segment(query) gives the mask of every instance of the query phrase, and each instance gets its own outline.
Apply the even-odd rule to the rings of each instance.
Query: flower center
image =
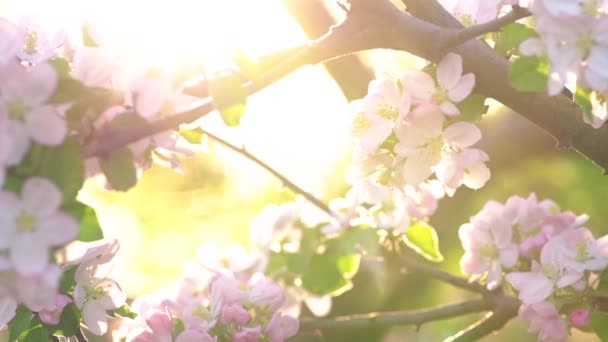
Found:
[[[365,113],[360,113],[354,118],[352,128],[354,134],[356,135],[360,135],[366,132],[372,127],[372,122],[363,114]]]
[[[17,100],[17,101],[8,102],[6,105],[11,119],[16,120],[23,121],[23,120],[28,109],[26,105],[21,101]]]
[[[486,257],[490,259],[496,259],[499,255],[498,250],[495,245],[488,244],[483,246],[479,249],[479,252],[482,257]]]
[[[25,38],[25,42],[24,47],[25,52],[31,55],[37,53],[38,51],[38,33],[35,31],[29,31],[26,36]]]
[[[86,290],[86,296],[87,300],[97,300],[101,298],[107,294],[108,292],[105,285],[101,284],[96,286],[88,287]]]
[[[576,259],[579,262],[584,262],[589,260],[592,259],[589,255],[587,245],[583,240],[582,242],[580,242],[576,243],[576,248],[577,252]]]
[[[443,89],[438,87],[432,96],[432,99],[438,104],[440,104],[448,100],[448,97],[446,91]]]
[[[379,104],[378,106],[377,115],[392,121],[396,120],[397,116],[398,116],[397,111],[397,109],[393,106],[392,106],[385,104]]]
[[[22,233],[29,233],[33,231],[35,226],[36,221],[36,217],[30,214],[26,213],[21,213],[17,218],[16,222],[17,228],[17,230]]]

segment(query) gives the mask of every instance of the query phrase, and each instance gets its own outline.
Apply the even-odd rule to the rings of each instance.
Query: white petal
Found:
[[[107,319],[105,310],[101,307],[97,301],[90,301],[84,305],[82,311],[84,323],[90,332],[95,335],[100,336],[106,333],[108,328]]]
[[[460,78],[460,79],[454,87],[448,90],[448,96],[450,100],[456,102],[460,102],[470,95],[475,84],[475,77],[473,73],[469,73]]]
[[[14,193],[5,191],[0,191],[0,250],[8,248],[13,237],[16,232],[16,217],[20,214],[22,209],[21,204],[17,197]]]
[[[106,295],[99,299],[99,304],[106,310],[110,310],[115,309],[125,304],[126,300],[126,294],[115,281],[109,279],[105,279],[99,286],[103,286],[107,293]]]
[[[30,139],[27,128],[23,122],[12,120],[10,120],[8,125],[9,127],[7,133],[11,142],[11,148],[6,160],[6,165],[10,166],[19,164],[23,160],[29,149],[30,145]]]
[[[441,87],[445,89],[452,89],[458,82],[462,75],[462,60],[461,56],[454,53],[449,53],[442,59],[438,65],[437,70],[437,76],[438,82]]]
[[[15,236],[13,239],[10,249],[10,258],[17,272],[22,275],[27,276],[41,273],[46,267],[49,261],[49,253],[48,246],[39,238],[35,234],[27,233],[23,233]]]
[[[44,106],[36,108],[26,115],[25,120],[28,130],[32,139],[41,144],[51,146],[56,146],[62,143],[67,134],[67,124],[58,114],[54,107],[50,106]]]
[[[56,213],[39,220],[36,225],[39,236],[44,239],[49,246],[56,246],[64,244],[74,239],[78,235],[79,229],[78,222],[72,217],[64,213]]]
[[[15,315],[17,306],[17,301],[13,298],[9,296],[0,297],[0,327],[5,325],[12,320]]]
[[[21,101],[30,107],[36,107],[45,102],[54,92],[58,82],[58,77],[56,71],[49,65],[45,63],[26,68],[20,65],[16,65],[10,69],[10,71],[0,87],[2,93],[2,97],[9,100],[16,100]]]
[[[408,120],[397,127],[396,132],[399,142],[405,146],[414,147],[420,146],[427,143],[429,139],[434,138],[440,135],[442,130],[444,120],[444,116],[436,105],[424,105],[419,107],[408,116]]]
[[[463,179],[463,184],[469,188],[474,190],[479,189],[484,186],[486,182],[490,179],[491,175],[489,168],[483,162],[479,162],[467,168],[466,172]]]
[[[436,89],[435,82],[431,76],[424,72],[417,70],[409,70],[400,80],[403,87],[403,92],[408,94],[414,104],[422,104],[430,101],[431,98]]]
[[[417,185],[421,183],[429,177],[432,173],[432,167],[436,165],[437,161],[432,158],[426,153],[423,151],[419,151],[418,153],[406,159],[406,160],[403,166],[402,173],[404,181],[408,184]]]
[[[21,193],[24,208],[29,213],[38,217],[44,217],[55,213],[62,203],[62,194],[58,188],[50,181],[44,178],[38,177],[32,177],[27,179],[22,188]]]
[[[466,148],[474,144],[481,139],[481,132],[477,126],[473,124],[466,122],[457,122],[446,129],[443,134],[449,144],[456,147],[461,148]]]
[[[460,110],[451,102],[447,101],[444,101],[440,106],[441,111],[445,114],[449,116],[455,116],[460,114]]]

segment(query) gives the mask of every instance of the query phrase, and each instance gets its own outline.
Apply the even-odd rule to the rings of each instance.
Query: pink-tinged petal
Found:
[[[441,134],[443,123],[445,119],[438,106],[434,105],[424,105],[418,107],[415,111],[411,112],[406,122],[399,125],[396,130],[397,135],[400,144],[404,145],[404,147],[415,147],[427,144],[429,139],[439,136]]]
[[[171,335],[173,327],[173,321],[171,315],[166,311],[162,312],[157,310],[152,310],[148,315],[147,313],[146,322],[147,324],[154,333],[162,335]]]
[[[41,273],[45,269],[49,262],[49,253],[48,246],[39,238],[34,234],[26,233],[22,233],[14,236],[10,249],[10,258],[18,273],[24,276],[29,276]]]
[[[96,301],[93,301],[86,304],[85,305],[82,310],[83,320],[87,328],[91,333],[95,335],[100,336],[106,333],[108,328],[106,313],[102,307],[98,305]]]
[[[458,122],[448,127],[444,132],[444,136],[449,144],[456,147],[461,148],[466,148],[474,144],[481,139],[481,132],[477,126],[473,124],[466,122]]]
[[[18,304],[16,300],[9,296],[0,297],[0,327],[5,325],[12,320],[16,313],[16,309]]]
[[[331,311],[332,303],[332,298],[329,296],[317,296],[310,294],[304,299],[305,303],[312,313],[317,317],[322,317],[327,315]]]
[[[508,268],[512,267],[516,264],[518,257],[518,250],[517,246],[513,244],[513,245],[510,246],[506,248],[501,249],[500,252],[500,259],[501,265]]]
[[[441,111],[445,114],[449,116],[455,116],[460,115],[460,111],[457,107],[456,105],[451,102],[447,101],[446,101],[442,103],[441,102],[440,107]]]
[[[133,89],[135,100],[135,107],[138,114],[147,118],[157,114],[167,102],[169,96],[171,91],[171,85],[167,80],[155,78],[142,78],[133,85]]]
[[[543,44],[541,40],[538,38],[529,38],[521,43],[519,47],[519,49],[522,55],[527,56],[541,56],[544,52]]]
[[[21,101],[29,107],[36,107],[46,102],[54,92],[58,82],[58,76],[54,68],[48,64],[44,63],[31,67],[25,68],[18,64],[10,69],[5,79],[0,87],[1,95],[5,100],[16,100]]]
[[[106,87],[110,85],[116,66],[115,61],[109,56],[105,50],[100,48],[82,47],[75,52],[73,59],[73,70],[74,76],[86,85],[92,87]]]
[[[531,272],[513,272],[506,275],[506,279],[518,290],[520,291],[519,298],[526,304],[532,304],[541,302],[551,295],[553,291],[553,285],[552,281],[542,274]]]
[[[488,264],[480,259],[479,257],[471,253],[467,252],[460,258],[460,266],[463,273],[469,275],[480,275],[486,272],[488,267]]]
[[[479,162],[468,167],[465,172],[463,180],[463,184],[469,188],[476,190],[482,188],[489,179],[490,179],[491,175],[490,169],[483,162]]]
[[[409,70],[400,80],[404,92],[410,95],[412,103],[417,104],[421,104],[429,102],[431,100],[432,96],[436,89],[435,82],[431,76],[424,72],[417,70]]]
[[[19,40],[17,39],[18,31],[18,27],[12,22],[4,18],[0,18],[0,65],[1,65],[15,58],[15,56],[19,48]],[[0,326],[3,325],[0,319]]]
[[[458,102],[462,101],[470,95],[475,84],[475,76],[471,73],[463,75],[454,87],[448,90],[448,96],[451,101]]]
[[[62,194],[58,188],[50,181],[44,178],[38,177],[32,177],[27,179],[22,188],[21,195],[24,208],[27,212],[40,218],[51,215],[51,214],[55,213],[62,203]]]
[[[8,124],[8,128],[7,133],[11,142],[11,146],[10,153],[8,153],[6,161],[5,161],[7,166],[11,166],[19,164],[24,158],[28,151],[30,147],[30,139],[28,130],[26,126],[23,122],[14,120],[10,120]]]
[[[67,124],[58,114],[56,110],[51,106],[44,106],[36,108],[26,115],[25,122],[30,136],[37,142],[43,145],[56,146],[63,142],[67,134]]]
[[[407,183],[405,184],[417,185],[421,183],[429,177],[433,172],[431,168],[438,164],[438,160],[437,160],[424,151],[419,152],[411,156],[405,160],[402,170],[403,180]]]
[[[49,246],[56,246],[64,244],[76,238],[79,231],[79,223],[71,216],[64,213],[58,212],[39,220],[36,224],[37,231],[39,236],[44,239]]]
[[[103,288],[107,291],[106,295],[98,300],[100,306],[106,310],[110,310],[115,309],[125,304],[126,300],[126,295],[124,291],[120,287],[117,282],[109,279],[105,279],[99,286],[103,286]]]
[[[455,87],[462,75],[462,57],[454,53],[449,53],[441,60],[437,67],[437,76],[438,82],[441,87],[445,89],[451,89]]]

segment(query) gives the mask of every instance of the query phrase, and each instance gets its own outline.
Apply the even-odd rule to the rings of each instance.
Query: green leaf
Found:
[[[591,326],[599,338],[603,341],[608,341],[608,314],[603,312],[595,311],[591,311]]]
[[[591,121],[593,120],[593,116],[592,111],[593,107],[592,102],[592,92],[577,86],[576,91],[574,95],[574,99],[575,103],[579,105],[587,119]]]
[[[64,209],[75,217],[79,222],[80,228],[79,235],[77,239],[78,240],[87,242],[99,240],[103,238],[103,232],[98,220],[95,210],[91,207],[80,202],[75,201]]]
[[[347,291],[352,287],[352,283],[345,278],[342,270],[338,267],[336,257],[325,255],[314,255],[311,259],[307,272],[302,275],[302,284],[305,289],[315,294],[337,296]]]
[[[133,312],[130,308],[128,304],[124,304],[124,305],[116,309],[109,311],[112,315],[116,314],[123,317],[128,318],[134,319],[138,316],[137,313]]]
[[[49,103],[56,104],[69,102],[74,101],[80,99],[85,95],[87,90],[85,86],[79,81],[75,79],[71,78],[61,78],[54,93],[48,101]]]
[[[495,41],[496,43],[493,49],[502,54],[518,54],[520,44],[529,38],[532,38],[538,36],[534,29],[526,25],[519,23],[512,23],[502,28]]]
[[[195,129],[180,129],[179,133],[184,139],[190,143],[195,144],[202,144],[203,140],[203,137],[205,133],[201,128],[197,128]]]
[[[77,269],[77,266],[73,266],[63,271],[62,276],[60,282],[60,286],[59,288],[61,293],[67,294],[71,294],[74,288],[76,283],[75,278],[75,273]]]
[[[344,255],[337,258],[337,265],[344,278],[348,279],[352,279],[358,272],[360,264],[361,258],[361,254],[350,254],[348,255]]]
[[[185,329],[185,325],[183,321],[179,318],[177,317],[173,317],[173,325],[172,334],[174,341]]]
[[[487,113],[489,106],[485,104],[486,97],[476,94],[472,94],[463,101],[457,104],[458,109],[460,110],[461,114],[457,119],[468,121],[476,121],[482,118],[483,115]]]
[[[242,81],[233,73],[225,73],[217,76],[209,81],[209,92],[213,98],[213,102],[215,106],[219,111],[224,122],[228,126],[239,126],[240,122],[245,110],[245,106],[247,98],[247,92],[242,86]]]
[[[58,325],[51,326],[50,324],[48,327],[52,334],[56,335],[69,336],[74,336],[80,327],[80,312],[77,307],[74,303],[70,303],[64,307],[61,315],[60,322]]]
[[[50,180],[63,192],[63,204],[71,203],[75,198],[78,192],[82,187],[84,183],[85,169],[80,150],[80,145],[76,139],[72,137],[67,137],[63,144],[53,147],[34,144],[26,162],[33,168],[30,171],[32,176],[38,176],[46,178]]]
[[[308,270],[311,260],[320,241],[321,234],[319,229],[315,228],[302,229],[302,235],[300,243],[300,248],[297,253],[284,253],[289,271],[296,274],[303,274]]]
[[[25,331],[29,329],[32,320],[33,314],[31,310],[24,305],[19,305],[17,308],[16,313],[12,320],[8,323],[9,333],[9,341],[14,341],[22,335]]]
[[[18,341],[29,342],[50,342],[50,334],[46,327],[40,323],[38,323],[25,332],[24,336],[22,336]]]
[[[55,57],[51,59],[47,62],[55,69],[60,78],[66,78],[70,77],[71,68],[68,60],[64,58],[60,57]]]
[[[519,57],[513,64],[510,71],[509,78],[512,86],[519,91],[528,92],[534,92],[546,89],[548,78],[548,64],[543,60],[537,57]]]
[[[365,252],[374,255],[379,246],[378,241],[379,241],[378,230],[372,228],[364,225],[351,227],[346,230],[338,237],[329,241],[328,244],[328,249],[337,254],[348,254],[358,252]]]
[[[425,222],[419,221],[408,228],[404,235],[402,235],[402,239],[407,246],[411,248],[417,253],[429,260],[435,262],[439,262],[443,261],[443,257],[439,249],[438,242],[438,237],[434,228],[429,225]]]
[[[106,178],[114,190],[121,191],[126,191],[132,188],[137,182],[137,172],[134,163],[132,152],[126,147],[113,151],[108,157],[99,159],[100,167]]]

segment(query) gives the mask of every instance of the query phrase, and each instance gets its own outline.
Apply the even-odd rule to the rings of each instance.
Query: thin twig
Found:
[[[51,340],[54,342],[60,342],[62,341],[60,337],[55,335],[50,335]]]
[[[423,323],[451,318],[492,309],[492,300],[484,299],[475,300],[435,307],[430,309],[420,310],[388,312],[383,312],[342,316],[326,319],[305,319],[301,320],[301,330],[328,329],[345,329],[362,328],[372,326],[413,325],[422,325]]]
[[[443,282],[462,289],[486,295],[491,292],[487,288],[477,283],[472,283],[465,279],[433,267],[414,260],[404,255],[401,259],[401,263],[407,268],[412,271],[418,272],[430,277],[434,278]]]
[[[531,14],[527,9],[515,6],[509,13],[490,21],[460,29],[454,29],[452,34],[447,35],[446,41],[442,42],[442,48],[444,51],[448,51],[457,46],[469,40],[489,33],[498,31],[505,26],[515,22],[520,19],[530,16]]]
[[[78,342],[88,342],[88,340],[84,334],[83,330],[82,329],[78,329],[76,332],[76,335],[75,335]]]
[[[335,215],[328,205],[291,181],[278,171],[254,155],[249,152],[242,146],[237,146],[205,130],[202,130],[205,135],[224,146],[242,155],[262,167],[282,182],[285,186],[306,199],[331,217],[335,217]]]

